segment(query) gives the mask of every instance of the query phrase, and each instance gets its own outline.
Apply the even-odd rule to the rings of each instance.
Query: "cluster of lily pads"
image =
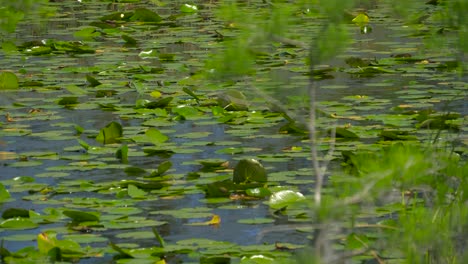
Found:
[[[217,22],[210,8],[217,8],[216,4],[203,3],[198,6],[174,3],[150,8],[137,3],[79,3],[72,1],[70,8],[86,9],[77,28],[60,31],[50,39],[3,46],[6,63],[1,63],[0,85],[2,92],[0,134],[2,177],[0,181],[1,236],[0,255],[2,261],[14,263],[112,261],[123,263],[231,263],[286,263],[311,240],[311,198],[313,182],[306,125],[301,119],[307,109],[299,87],[306,87],[311,73],[303,59],[309,51],[287,43],[276,42],[266,50],[254,51],[257,76],[253,84],[265,93],[259,95],[250,79],[226,83],[210,82],[219,71],[228,70],[235,57],[228,57],[224,65],[205,63],[209,55],[237,33],[236,25]],[[467,84],[457,80],[456,70],[460,62],[437,55],[431,58],[406,54],[415,51],[414,43],[398,43],[397,52],[378,53],[378,58],[365,59],[362,51],[351,49],[338,67],[326,66],[312,73],[326,95],[319,103],[321,137],[326,141],[335,141],[334,165],[345,168],[348,174],[337,173],[330,177],[330,198],[336,198],[367,185],[364,176],[380,169],[366,162],[384,157],[389,162],[399,156],[396,152],[369,154],[384,145],[391,145],[393,141],[414,143],[437,138],[461,157],[466,157],[466,139],[457,140],[458,134],[466,132],[464,113],[460,112],[460,96],[466,94]],[[342,238],[341,248],[362,249],[379,235],[356,232]],[[370,210],[373,218],[384,218],[407,210],[392,203]],[[447,165],[435,168],[424,162],[424,171],[453,172],[457,187],[464,166]],[[297,34],[308,35],[314,26],[306,12],[297,15],[304,25]],[[275,230],[265,233],[255,228],[281,228],[283,223],[295,225],[274,237]],[[256,230],[254,237],[240,238],[248,232],[227,233],[240,224],[246,230]],[[384,219],[379,225],[397,229],[396,223]],[[451,112],[439,107],[443,102],[456,105]],[[397,170],[389,165],[392,175],[385,179],[398,179]],[[269,74],[276,72],[285,79],[272,81]],[[74,17],[65,7],[55,4],[64,11],[63,17]],[[346,75],[346,82],[337,84],[333,78]],[[267,10],[268,4],[256,3],[255,9]],[[62,40],[61,34],[75,37],[76,41]],[[362,222],[370,218],[363,213],[355,218]],[[437,174],[425,183],[438,184]],[[340,124],[333,129],[328,120],[335,120]],[[330,145],[322,143],[320,150],[327,151]],[[383,22],[374,26],[373,32],[378,31]],[[424,153],[416,151],[420,163]],[[385,17],[376,10],[374,16]],[[362,258],[375,258],[371,253]],[[366,42],[361,40],[354,47]]]

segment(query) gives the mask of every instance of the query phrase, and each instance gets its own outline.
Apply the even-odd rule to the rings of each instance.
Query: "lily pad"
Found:
[[[121,138],[123,133],[123,129],[121,125],[119,123],[115,122],[111,122],[105,127],[101,129],[97,137],[96,138],[97,141],[103,144],[108,144],[115,143],[119,142],[120,138]]]
[[[90,222],[99,221],[100,217],[100,214],[97,212],[90,212],[74,210],[64,210],[62,213],[67,216],[71,218],[73,221],[74,222],[78,223],[85,222]]]
[[[271,208],[276,210],[281,209],[295,203],[306,200],[303,194],[299,192],[290,190],[283,190],[273,193],[271,196],[268,203]]]
[[[267,174],[265,169],[262,164],[258,161],[254,159],[244,159],[239,161],[234,170],[233,175],[233,182],[236,183],[262,182],[267,182]]]
[[[12,90],[17,89],[19,88],[19,84],[17,76],[14,73],[5,71],[0,73],[0,90]]]

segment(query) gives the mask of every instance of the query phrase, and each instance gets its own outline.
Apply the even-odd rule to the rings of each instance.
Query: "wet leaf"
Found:
[[[259,188],[247,189],[246,192],[247,195],[254,197],[263,198],[268,196],[271,195],[271,191],[270,190],[266,188],[261,187]]]

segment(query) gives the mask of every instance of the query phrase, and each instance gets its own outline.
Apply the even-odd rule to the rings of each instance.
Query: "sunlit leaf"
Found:
[[[180,7],[180,11],[183,13],[194,13],[198,11],[198,10],[197,6],[188,4],[184,4]]]
[[[356,17],[352,19],[352,22],[356,24],[361,26],[366,24],[369,23],[369,17],[364,13],[360,13],[360,14],[356,16]]]
[[[276,209],[280,209],[286,207],[299,201],[301,201],[305,200],[305,199],[304,195],[299,192],[294,191],[290,190],[283,190],[273,193],[271,196],[268,203],[271,208]]]
[[[34,222],[27,218],[20,217],[16,217],[14,218],[10,218],[0,222],[0,228],[11,229],[22,229],[20,230],[29,229],[33,229],[39,226],[38,225],[38,224]]]
[[[16,75],[14,73],[6,71],[0,73],[0,90],[9,90],[18,89],[19,87],[18,79]]]
[[[166,142],[169,138],[158,130],[159,129],[154,128],[150,128],[146,130],[145,134],[149,141],[155,145],[159,145],[162,143]]]
[[[55,233],[39,233],[37,236],[37,243],[39,251],[40,252],[45,254],[50,252],[48,251],[57,246],[58,241]]]
[[[269,189],[261,187],[262,188],[258,188],[248,189],[246,190],[246,194],[250,196],[255,197],[261,198],[266,197],[270,195],[271,195],[271,191]]]
[[[271,264],[275,263],[275,259],[262,255],[255,255],[247,257],[247,256],[241,258],[240,264]]]
[[[0,203],[5,201],[9,199],[11,196],[7,189],[6,188],[1,182],[0,184]]]
[[[128,188],[127,192],[130,197],[137,199],[145,198],[147,195],[148,194],[144,191],[140,189],[134,185],[133,184],[129,184],[127,188]]]

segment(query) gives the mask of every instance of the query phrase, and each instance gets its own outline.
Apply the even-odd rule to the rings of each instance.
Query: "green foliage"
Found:
[[[47,5],[49,1],[47,0],[17,0],[13,1],[7,0],[0,0],[0,36],[5,34],[12,33],[16,30],[17,25],[27,16],[33,16],[39,18],[43,18],[49,16],[55,12],[54,9]]]
[[[16,75],[14,73],[10,72],[1,72],[0,75],[0,90],[11,90],[18,89],[19,87],[18,79]]]
[[[122,137],[123,132],[123,128],[122,127],[119,123],[115,122],[110,122],[106,127],[102,128],[95,140],[102,144],[110,144],[119,142],[121,137]]]

